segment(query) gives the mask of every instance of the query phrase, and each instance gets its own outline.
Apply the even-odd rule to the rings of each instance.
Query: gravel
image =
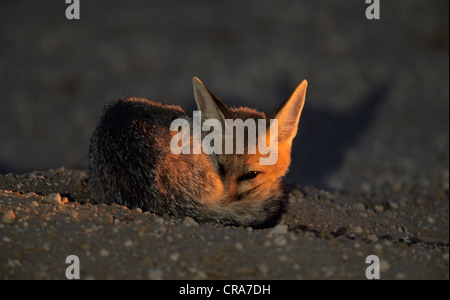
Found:
[[[80,258],[81,279],[365,279],[366,256],[377,255],[380,259],[381,279],[448,279],[449,236],[448,193],[444,187],[432,186],[425,188],[405,187],[399,191],[383,190],[369,195],[328,191],[309,186],[303,187],[297,185],[288,188],[286,211],[277,225],[272,228],[261,229],[227,226],[211,223],[199,223],[191,218],[175,218],[155,215],[149,212],[122,206],[91,203],[90,194],[86,186],[86,170],[61,169],[18,175],[0,176],[0,233],[0,279],[65,279],[66,257],[75,254]],[[48,199],[68,198],[57,206]],[[383,211],[376,211],[374,203],[385,203]],[[398,203],[397,209],[387,205],[389,201]],[[365,209],[361,210],[359,205],[355,208],[355,203],[364,204]],[[23,188],[16,190],[18,183]],[[431,216],[435,222],[428,222]]]

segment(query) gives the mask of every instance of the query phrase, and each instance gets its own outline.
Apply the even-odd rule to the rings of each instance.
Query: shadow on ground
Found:
[[[327,184],[327,180],[341,165],[346,154],[367,131],[370,127],[379,107],[385,102],[390,89],[388,84],[384,83],[377,86],[354,107],[350,110],[342,114],[316,107],[311,105],[305,108],[302,114],[299,133],[295,140],[292,158],[291,172],[288,176],[288,181],[293,181],[301,183],[303,185],[313,185],[322,188],[330,188]]]

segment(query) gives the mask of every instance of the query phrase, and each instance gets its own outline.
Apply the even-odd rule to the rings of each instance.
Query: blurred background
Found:
[[[103,106],[116,98],[129,96],[142,97],[182,106],[191,112],[195,108],[192,90],[192,76],[198,76],[218,96],[228,104],[255,107],[269,113],[305,78],[309,83],[306,102],[293,150],[293,159],[287,182],[333,189],[346,189],[355,187],[365,192],[391,185],[442,183],[448,187],[449,163],[449,1],[381,0],[381,20],[367,20],[365,13],[368,4],[363,0],[334,1],[330,0],[289,0],[153,1],[81,0],[81,20],[66,20],[65,13],[67,6],[64,0],[1,0],[0,5],[0,173],[17,173],[54,168],[87,168],[89,138],[96,125]]]

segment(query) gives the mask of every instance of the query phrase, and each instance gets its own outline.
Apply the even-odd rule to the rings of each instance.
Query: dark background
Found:
[[[287,181],[335,189],[357,188],[362,191],[381,188],[385,185],[424,184],[437,181],[448,186],[449,166],[449,1],[381,0],[381,19],[368,21],[365,16],[367,5],[364,0],[338,1],[327,0],[281,1],[256,0],[248,1],[139,1],[81,0],[81,19],[69,21],[65,17],[65,0],[26,1],[2,0],[0,4],[0,173],[23,172],[53,168],[86,168],[89,139],[104,105],[117,97],[136,96],[181,105],[191,111],[195,108],[192,92],[192,76],[199,76],[213,92],[229,104],[256,107],[268,113],[284,100],[304,78],[309,82],[306,102],[293,150],[293,161]]]

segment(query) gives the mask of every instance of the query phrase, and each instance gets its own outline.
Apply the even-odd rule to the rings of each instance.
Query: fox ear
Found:
[[[219,120],[223,125],[225,122],[225,118],[224,114],[228,107],[218,98],[212,94],[202,82],[197,77],[193,77],[193,81],[194,97],[197,104],[198,109],[202,114],[202,121],[210,118]]]
[[[285,142],[292,142],[297,133],[300,116],[304,105],[307,86],[307,81],[303,79],[303,82],[299,85],[288,99],[280,105],[278,109],[272,114],[270,118],[278,120],[278,140],[280,143]]]

